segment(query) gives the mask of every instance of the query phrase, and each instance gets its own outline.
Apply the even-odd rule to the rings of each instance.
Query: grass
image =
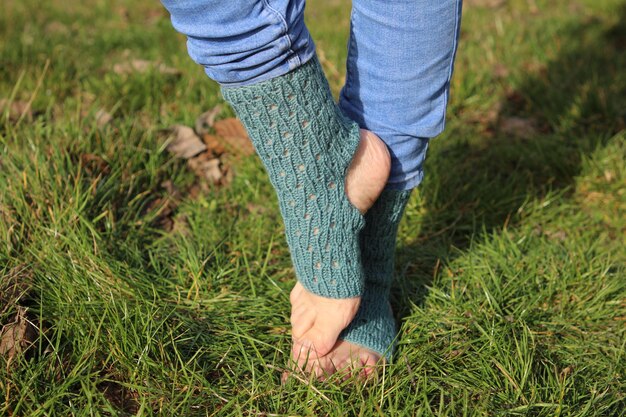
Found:
[[[283,387],[279,379],[289,351],[288,294],[294,278],[275,200],[258,159],[242,158],[231,186],[189,194],[194,177],[184,163],[167,154],[158,130],[177,123],[192,125],[198,114],[222,102],[217,87],[187,58],[183,38],[174,32],[161,6],[153,1],[27,2],[5,3],[0,19],[0,98],[31,103],[32,116],[3,110],[0,122],[0,324],[11,323],[22,308],[38,334],[31,348],[14,356],[0,355],[0,416],[127,415],[359,415],[429,415],[626,416],[626,162],[626,25],[626,8],[619,0],[513,0],[506,2],[467,1],[446,132],[431,143],[426,179],[411,201],[400,231],[393,302],[401,327],[397,357],[374,384],[293,380]],[[348,1],[309,2],[307,14],[335,94],[342,84],[349,13]],[[154,70],[117,75],[112,66],[136,58],[161,62],[182,72],[179,76]],[[172,199],[163,182],[169,180],[182,194],[173,209],[174,230],[163,231],[157,199]],[[114,116],[110,124],[100,126],[95,116],[101,108]],[[225,106],[220,118],[233,114]]]

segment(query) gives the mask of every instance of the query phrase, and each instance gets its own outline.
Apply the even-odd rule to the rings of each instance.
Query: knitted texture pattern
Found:
[[[358,126],[343,115],[333,100],[328,84],[317,58],[314,58],[294,71],[267,81],[247,86],[222,88],[222,94],[234,109],[246,128],[276,191],[285,227],[285,232],[297,278],[308,291],[327,298],[347,298],[359,296],[363,293],[363,271],[360,259],[359,234],[365,223],[363,216],[347,199],[344,187],[345,176],[360,140]]]
[[[380,354],[390,361],[393,353],[396,335],[396,325],[389,301],[389,297],[394,267],[394,258],[396,239],[399,224],[412,190],[405,191],[385,190],[365,216],[366,225],[361,235],[362,260],[365,276],[365,289],[359,310],[351,323],[340,335],[341,339],[367,348]]]

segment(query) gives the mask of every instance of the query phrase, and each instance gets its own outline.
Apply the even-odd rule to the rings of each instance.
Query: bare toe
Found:
[[[364,380],[370,378],[375,374],[377,367],[382,362],[381,355],[362,346],[357,345],[341,340],[339,340],[328,354],[322,357],[315,358],[311,358],[303,365],[298,369],[302,370],[320,380],[326,379],[333,374],[340,374],[344,380],[353,377]]]
[[[355,316],[360,304],[360,298],[332,299],[318,296],[306,290],[301,284],[297,283],[291,293],[290,298],[292,305],[291,321],[292,329],[292,336],[294,343],[292,350],[292,357],[295,362],[303,364],[310,358],[316,358],[326,355],[334,346],[341,331],[346,328]]]

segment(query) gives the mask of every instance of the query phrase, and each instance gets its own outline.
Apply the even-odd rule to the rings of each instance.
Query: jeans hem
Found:
[[[423,180],[424,176],[424,171],[420,171],[410,178],[406,179],[407,178],[396,180],[388,180],[387,184],[385,187],[386,190],[407,191],[419,186]]]
[[[309,47],[303,51],[295,52],[296,57],[293,56],[287,59],[285,63],[281,65],[269,72],[245,81],[238,82],[220,83],[218,82],[219,85],[226,88],[246,86],[255,84],[275,78],[284,75],[293,71],[307,63],[315,54],[315,46],[311,40]]]

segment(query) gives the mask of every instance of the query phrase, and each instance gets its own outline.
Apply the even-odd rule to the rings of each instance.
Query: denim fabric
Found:
[[[388,188],[406,190],[416,187],[423,179],[423,165],[429,140],[444,130],[446,108],[453,65],[459,34],[462,0],[353,0],[346,83],[341,92],[339,105],[344,112],[361,126],[377,134],[388,146],[393,159]],[[171,14],[174,27],[187,36],[189,54],[198,63],[203,65],[208,76],[224,86],[230,87],[254,84],[285,74],[302,65],[315,55],[315,47],[303,19],[305,0],[252,0],[240,1],[208,0],[161,0]]]
[[[362,127],[374,132],[388,145],[392,158],[392,167],[387,189],[408,190],[418,185],[423,177],[423,164],[430,139],[443,132],[450,80],[459,33],[462,0],[354,0],[351,18],[351,29],[347,62],[347,81],[341,92],[339,105],[345,113]]]
[[[187,45],[189,54],[194,61],[203,66],[208,76],[222,85],[230,87],[253,84],[285,74],[307,62],[315,54],[315,46],[305,25],[303,16],[305,0],[162,0],[163,5],[169,10],[174,28],[188,37]]]

